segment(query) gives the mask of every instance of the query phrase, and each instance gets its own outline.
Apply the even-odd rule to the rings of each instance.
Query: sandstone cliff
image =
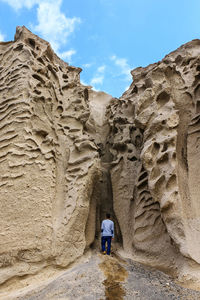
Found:
[[[200,244],[199,227],[200,223],[199,192],[199,143],[200,65],[200,40],[194,40],[168,55],[160,62],[144,68],[138,68],[132,71],[133,81],[128,91],[124,93],[120,100],[111,105],[108,112],[111,128],[110,139],[110,150],[113,155],[112,161],[113,167],[111,173],[114,198],[114,208],[122,233],[124,248],[130,252],[133,248],[134,253],[142,259],[152,261],[156,259],[161,260],[160,265],[177,266],[182,275],[189,271],[190,275],[199,276],[199,269],[200,257],[199,252]]]
[[[3,282],[13,276],[33,273],[49,264],[65,266],[83,254],[87,243],[86,228],[94,184],[99,175],[99,162],[97,149],[93,137],[88,132],[86,125],[90,116],[90,108],[88,98],[88,89],[81,85],[79,78],[80,68],[71,67],[56,56],[47,42],[34,35],[25,28],[18,27],[14,42],[0,43],[1,74],[0,101],[0,128],[1,132],[0,147],[1,180],[0,197],[0,227],[1,231],[0,236],[0,281]]]
[[[200,275],[199,232],[200,228],[199,185],[200,176],[199,160],[200,78],[200,40],[194,40],[168,55],[162,61],[144,68],[138,68],[132,71],[133,82],[127,92],[118,100],[102,92],[95,92],[80,83],[79,73],[81,69],[70,66],[58,58],[47,42],[34,35],[24,27],[18,27],[14,42],[0,43],[0,164],[1,168],[0,197],[0,284],[13,277],[33,274],[49,265],[64,267],[75,261],[79,257],[91,246],[97,246],[100,235],[100,223],[107,210],[111,212],[116,225],[116,245],[122,254],[165,270],[177,272],[181,279],[185,276],[198,279]]]

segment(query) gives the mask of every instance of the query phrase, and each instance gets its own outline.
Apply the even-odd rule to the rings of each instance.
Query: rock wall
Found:
[[[111,212],[115,224],[117,245],[124,248],[123,253],[143,262],[169,271],[178,269],[180,276],[189,275],[197,278],[200,274],[199,233],[200,227],[199,172],[200,69],[200,40],[194,40],[168,55],[162,61],[144,68],[138,68],[132,71],[133,83],[119,100],[104,93],[91,91],[91,87],[81,85],[79,75],[81,69],[70,66],[58,58],[47,42],[34,35],[24,27],[18,27],[14,42],[0,43],[0,165],[1,169],[0,194],[0,284],[12,277],[33,274],[49,265],[64,267],[75,261],[79,257],[92,245],[99,246],[100,224],[107,211]]]
[[[177,259],[176,249],[174,249],[173,243],[167,231],[161,212],[159,199],[155,198],[149,186],[149,172],[141,156],[142,151],[144,146],[145,132],[144,128],[135,125],[135,106],[134,99],[123,99],[118,100],[114,99],[108,110],[109,119],[112,129],[108,140],[109,142],[110,151],[112,154],[111,171],[110,169],[113,191],[113,205],[116,216],[118,220],[122,235],[123,241],[123,247],[126,253],[134,256],[137,260],[156,266],[163,270],[175,268],[175,259]]]
[[[166,56],[162,61],[144,68],[138,68],[132,71],[133,82],[127,92],[123,94],[119,101],[114,100],[107,113],[110,119],[111,131],[109,138],[110,150],[113,156],[111,173],[114,198],[114,210],[119,222],[123,238],[123,245],[126,251],[133,253],[141,260],[162,266],[178,268],[183,274],[197,272],[199,277],[199,266],[200,258],[199,254],[200,242],[199,232],[200,228],[199,189],[200,168],[199,151],[199,120],[200,86],[199,82],[200,76],[200,40],[194,40]]]
[[[0,43],[0,58],[1,62],[0,73],[0,166],[1,170],[0,195],[0,283],[13,276],[32,273],[49,264],[65,266],[83,254],[86,246],[86,227],[90,206],[90,199],[93,193],[94,183],[100,175],[97,147],[92,136],[87,132],[86,123],[89,119],[90,113],[87,88],[80,84],[79,74],[81,69],[69,66],[57,57],[48,43],[31,33],[24,27],[18,27],[14,42]]]

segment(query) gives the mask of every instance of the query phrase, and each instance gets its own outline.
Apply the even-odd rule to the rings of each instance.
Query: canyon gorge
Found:
[[[60,270],[68,268],[90,252],[99,250],[100,240],[100,225],[107,212],[111,213],[115,226],[115,239],[113,246],[116,255],[142,263],[168,273],[182,283],[188,282],[200,287],[200,142],[200,40],[193,40],[167,55],[163,60],[144,68],[140,67],[132,71],[133,82],[119,99],[115,98],[103,92],[98,92],[80,82],[80,68],[71,66],[59,58],[53,51],[50,44],[32,33],[24,27],[17,27],[14,41],[0,43],[0,164],[1,171],[0,190],[0,274],[1,293],[15,282],[26,276],[33,277],[49,268]]]

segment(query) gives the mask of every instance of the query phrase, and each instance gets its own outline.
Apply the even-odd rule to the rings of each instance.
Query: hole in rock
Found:
[[[168,157],[168,153],[164,153],[157,161],[158,164],[163,164],[167,163],[169,158]]]
[[[29,37],[28,42],[33,49],[35,48],[35,40],[30,38]]]
[[[175,188],[177,184],[176,180],[176,176],[174,175],[172,175],[169,179],[166,185],[166,188],[169,190],[171,190]]]
[[[145,180],[138,184],[137,189],[138,187],[138,190],[144,189],[148,183],[148,179]]]
[[[135,139],[135,143],[136,147],[141,147],[142,143],[142,136],[138,135],[137,135]]]
[[[147,175],[148,175],[146,171],[145,172],[141,174],[138,180],[139,181],[140,181],[147,177]]]
[[[118,133],[118,128],[117,127],[113,127],[113,133],[116,134]]]
[[[161,172],[158,166],[156,164],[155,166],[152,170],[151,173],[150,178],[153,180],[160,176]]]
[[[89,93],[87,88],[85,89],[84,90],[84,99],[86,102],[89,98]]]
[[[133,94],[134,93],[138,93],[138,89],[136,85],[135,85],[131,92]]]
[[[127,145],[123,143],[116,143],[113,145],[113,149],[123,152],[125,152],[127,148]]]
[[[155,191],[158,191],[163,189],[163,186],[165,182],[165,177],[166,176],[162,175],[161,176],[157,181],[155,184]]]
[[[195,79],[192,85],[195,86],[197,85],[195,84],[198,84],[200,79],[200,74],[197,74],[195,77]],[[199,87],[200,86],[198,86],[198,87]]]
[[[196,104],[196,113],[200,113],[200,100],[198,100]]]
[[[125,124],[127,124],[127,119],[126,118],[118,117],[116,119],[116,123],[118,123],[122,125]]]
[[[170,99],[170,96],[166,91],[162,91],[158,96],[156,100],[157,102],[160,106],[161,107],[165,105]]]
[[[20,44],[12,50],[16,51],[21,51],[23,48],[23,44]]]
[[[46,82],[41,78],[43,77],[40,77],[40,76],[36,74],[32,74],[32,77],[39,81],[43,84]]]
[[[57,111],[60,115],[63,111],[63,107],[62,106],[59,106],[57,107]]]
[[[137,161],[137,157],[133,156],[130,158],[128,158],[128,160],[133,161]]]
[[[161,152],[163,152],[167,151],[168,147],[167,143],[165,142],[164,141],[163,147]]]
[[[68,75],[64,73],[63,76],[62,74],[63,79],[68,79]]]
[[[45,65],[45,64],[42,58],[40,57],[38,57],[37,60],[44,65]]]
[[[47,138],[46,137],[48,134],[49,133],[44,130],[38,130],[34,132],[37,133],[35,134],[43,138]]]
[[[178,55],[175,60],[176,65],[177,64],[180,64],[182,62],[183,58],[179,55]]]
[[[172,157],[175,161],[176,157],[176,153],[174,152],[172,156]]]
[[[153,145],[156,151],[157,149],[159,152],[160,147],[160,144],[156,142],[155,141]]]
[[[53,51],[49,45],[46,50],[46,53],[45,53],[47,57],[50,61],[53,61],[53,55],[54,57]]]
[[[200,97],[200,85],[198,85],[195,89],[194,91],[195,97],[199,99]]]
[[[36,59],[37,55],[32,49],[31,51],[32,54]]]

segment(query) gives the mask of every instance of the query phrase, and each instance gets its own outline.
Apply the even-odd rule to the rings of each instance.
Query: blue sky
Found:
[[[130,70],[140,66],[144,66],[161,60],[165,55],[174,50],[184,43],[199,37],[200,33],[200,0],[98,0],[0,0],[0,40],[8,41],[13,40],[16,26],[20,25],[24,25],[34,33],[47,40],[51,43],[54,50],[60,57],[70,64],[82,68],[81,80],[84,84],[91,85],[97,90],[102,90],[109,93],[115,97],[119,97],[131,83],[131,79]]]

